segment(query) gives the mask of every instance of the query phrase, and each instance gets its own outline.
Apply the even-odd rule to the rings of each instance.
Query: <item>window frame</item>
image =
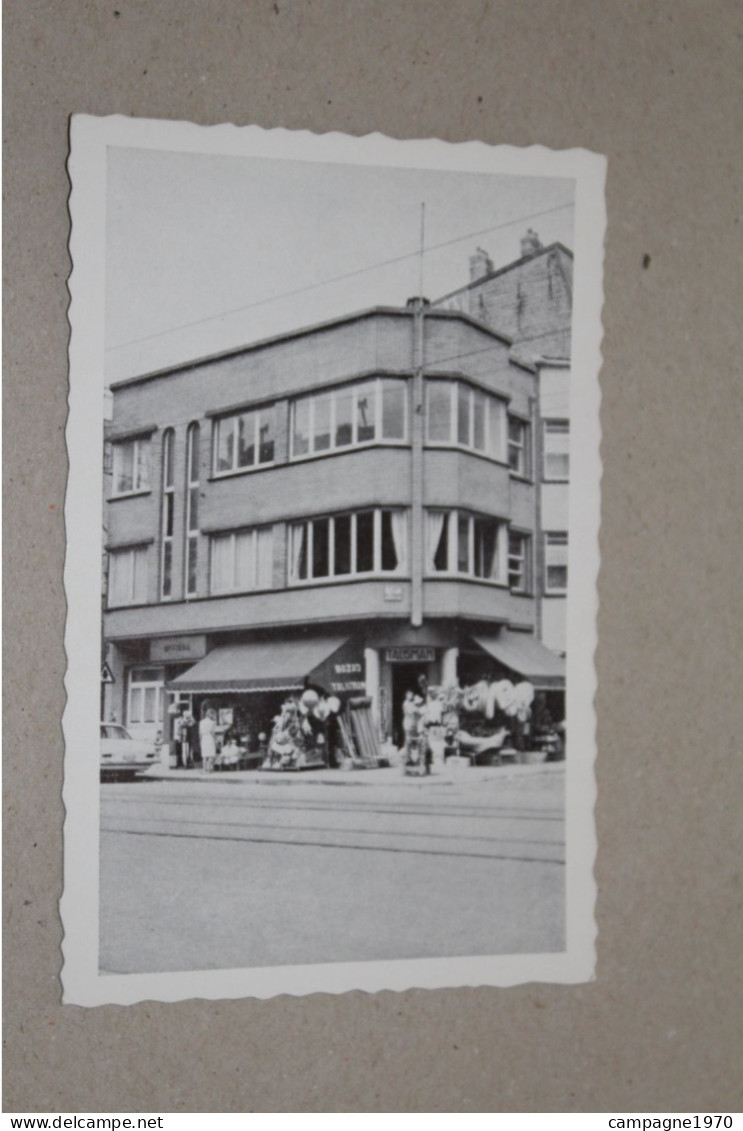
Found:
[[[127,676],[126,712],[127,726],[162,726],[164,715],[164,671],[161,671],[157,680],[134,680],[134,675],[137,670],[147,670],[140,664],[139,668],[135,667],[129,669]],[[146,692],[155,690],[155,720],[149,720],[145,719]],[[141,705],[141,717],[136,720],[132,720],[132,708],[133,692],[139,693]]]
[[[497,393],[483,387],[458,378],[426,376],[426,404],[425,447],[452,449],[469,452],[501,464],[506,463],[505,453],[508,445],[508,401]],[[430,391],[434,385],[449,386],[449,439],[433,439],[430,435]],[[477,395],[484,397],[485,416],[483,427],[484,446],[480,448],[475,445],[476,432],[475,407]],[[497,433],[499,450],[494,452],[490,446],[494,431],[491,425],[490,416],[494,404],[498,406],[500,417]],[[463,390],[467,395],[467,440],[460,439],[460,408]]]
[[[106,606],[108,609],[123,608],[147,603],[147,567],[148,547],[145,543],[118,548],[113,548],[108,551],[107,592]],[[121,563],[125,557],[130,560],[129,573],[129,597],[123,601],[112,602],[113,587],[111,576],[114,560]],[[139,593],[137,587],[138,581],[144,592]],[[139,569],[135,564],[138,555],[140,560]]]
[[[236,555],[237,539],[243,537],[250,537],[252,542],[251,554],[253,566],[253,577],[258,578],[258,534],[271,530],[271,543],[272,559],[275,541],[274,536],[274,524],[261,524],[261,525],[230,530],[213,532],[210,536],[209,579],[209,595],[222,597],[242,593],[266,592],[273,589],[273,571],[269,585],[238,586],[236,582],[237,574],[237,559]],[[215,588],[215,577],[214,560],[217,542],[228,539],[231,545],[230,551],[232,584],[226,588]]]
[[[379,576],[386,578],[395,577],[408,577],[410,573],[409,556],[410,508],[399,506],[378,506],[324,515],[317,515],[288,522],[287,586],[292,588],[320,584],[337,584],[357,579],[367,579]],[[385,513],[404,513],[406,517],[405,534],[405,558],[393,569],[384,569],[382,563],[383,515]],[[373,565],[371,570],[358,570],[358,516],[372,514],[373,543],[372,550]],[[335,534],[336,520],[350,518],[350,551],[348,572],[336,573]],[[328,573],[315,576],[313,570],[314,546],[314,525],[321,522],[328,522]],[[293,576],[296,530],[303,528],[304,547],[303,554],[306,564],[306,577]]]
[[[112,482],[113,488],[111,498],[123,498],[150,493],[152,489],[151,480],[151,453],[152,447],[151,434],[111,441],[112,455]],[[131,446],[133,450],[132,461],[132,479],[134,486],[128,490],[118,490],[117,485],[120,473],[120,463],[124,449]],[[140,463],[140,448],[146,448],[145,481],[139,480],[138,475]]]
[[[160,574],[160,601],[173,601],[174,563],[175,493],[174,461],[175,457],[174,447],[175,437],[174,428],[168,428],[163,432],[161,465],[162,472],[161,529]],[[169,592],[165,591],[166,575],[169,580]],[[169,557],[169,571],[166,565],[166,561]]]
[[[566,418],[556,418],[543,418],[542,423],[542,478],[544,482],[561,483],[568,483],[570,479],[570,420]],[[567,436],[566,452],[548,452],[547,441],[547,435],[551,428],[553,435],[562,435]],[[559,475],[548,474],[548,460],[550,456],[567,459],[567,473]]]
[[[507,550],[506,535],[502,532],[509,530],[506,520],[490,515],[468,511],[458,508],[426,507],[425,514],[434,513],[443,514],[448,517],[445,523],[446,530],[447,568],[443,570],[429,569],[429,559],[433,557],[430,546],[426,546],[424,575],[425,579],[466,579],[500,587],[508,587]],[[495,528],[495,547],[496,577],[479,576],[475,571],[477,558],[476,547],[476,525],[478,523],[492,523]],[[467,522],[467,570],[459,569],[459,533],[462,520]]]
[[[409,380],[405,377],[377,375],[319,389],[293,398],[289,407],[289,461],[293,462],[341,454],[362,448],[377,446],[409,446]],[[383,433],[384,412],[383,399],[385,382],[397,383],[403,391],[403,437],[385,437]],[[374,415],[374,438],[367,440],[359,440],[358,391],[373,383],[374,387],[375,404]],[[351,439],[349,443],[337,444],[338,417],[337,410],[337,394],[348,394],[349,390],[352,395],[351,424]],[[316,432],[315,421],[316,402],[329,397],[330,411],[328,427],[330,441],[329,446],[315,449]],[[308,439],[308,451],[295,453],[296,417],[298,405],[308,405],[307,435]]]
[[[567,596],[569,581],[568,566],[568,548],[569,544],[567,531],[543,531],[544,564],[544,595]],[[549,570],[550,566],[549,555],[550,548],[561,548],[565,548],[565,559],[566,583],[564,587],[554,587],[549,584]],[[560,539],[560,541],[550,543],[550,539]]]
[[[277,402],[274,401],[253,406],[247,405],[241,409],[229,412],[219,416],[213,421],[212,456],[212,477],[222,478],[259,471],[274,466],[276,462],[276,443],[278,435]],[[255,418],[253,445],[256,457],[253,463],[243,465],[239,464],[239,418],[253,414]],[[260,425],[262,413],[273,412],[273,453],[271,460],[260,460]],[[232,425],[232,464],[230,468],[219,469],[219,457],[222,428],[228,424]]]
[[[515,594],[528,596],[532,594],[533,587],[532,582],[532,537],[531,533],[509,528],[508,537],[508,586],[510,591]],[[520,563],[519,572],[523,580],[521,584],[513,584],[511,578],[515,571],[511,564],[514,560]],[[511,539],[518,539],[521,545],[521,554],[515,554],[512,550]]]
[[[183,591],[186,599],[198,595],[198,559],[200,534],[198,522],[192,530],[192,491],[198,492],[200,481],[200,460],[201,430],[199,422],[193,421],[188,425],[186,443],[185,500],[183,583]],[[190,585],[190,557],[192,545],[195,553],[195,582],[193,590]],[[197,437],[197,449],[196,478],[193,478],[194,437]]]
[[[508,464],[511,475],[524,479],[529,479],[531,474],[530,421],[514,413],[508,413],[506,426],[508,454]],[[511,438],[511,426],[512,422],[520,427],[521,435],[520,442]],[[520,454],[520,467],[514,468],[511,463],[511,455],[514,450]]]

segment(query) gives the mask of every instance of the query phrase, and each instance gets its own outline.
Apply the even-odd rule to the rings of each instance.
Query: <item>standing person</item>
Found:
[[[216,712],[212,709],[208,709],[199,726],[199,734],[202,760],[204,769],[208,772],[212,772],[216,755],[215,731],[216,727]]]
[[[192,730],[194,723],[193,717],[188,709],[184,709],[180,719],[180,729],[179,733],[180,741],[180,759],[182,768],[190,768],[193,766],[192,745]]]

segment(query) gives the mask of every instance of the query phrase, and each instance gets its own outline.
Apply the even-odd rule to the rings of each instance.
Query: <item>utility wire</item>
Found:
[[[345,273],[328,279],[322,280],[276,295],[148,335],[112,346],[106,348],[106,353],[111,352],[166,336],[173,333],[223,318],[313,290],[317,288],[359,276],[370,271],[393,265],[491,232],[524,223],[573,206],[573,202],[569,201],[557,206],[526,216],[521,217],[433,245],[424,251],[420,249]]]

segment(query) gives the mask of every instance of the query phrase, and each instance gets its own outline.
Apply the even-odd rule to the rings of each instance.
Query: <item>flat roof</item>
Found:
[[[295,339],[380,315],[403,317],[412,317],[415,311],[410,307],[376,306],[336,318],[296,329],[212,354],[117,380],[108,386],[112,391],[156,378],[194,369],[200,366],[251,352]],[[460,320],[506,345],[510,349],[513,345],[513,338],[483,323],[465,312],[435,309],[430,304],[423,307],[426,317]],[[510,362],[530,372],[536,372],[535,367],[530,363],[510,357]]]

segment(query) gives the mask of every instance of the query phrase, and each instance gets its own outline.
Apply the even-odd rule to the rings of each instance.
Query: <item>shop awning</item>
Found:
[[[503,628],[497,635],[481,635],[473,636],[473,640],[483,649],[501,663],[530,682],[538,689],[562,689],[565,685],[565,660],[551,651],[529,634],[513,632]]]
[[[335,652],[346,643],[346,637],[324,637],[317,639],[302,639],[217,646],[187,671],[168,683],[168,690],[197,693],[283,691],[300,691],[308,677]]]

